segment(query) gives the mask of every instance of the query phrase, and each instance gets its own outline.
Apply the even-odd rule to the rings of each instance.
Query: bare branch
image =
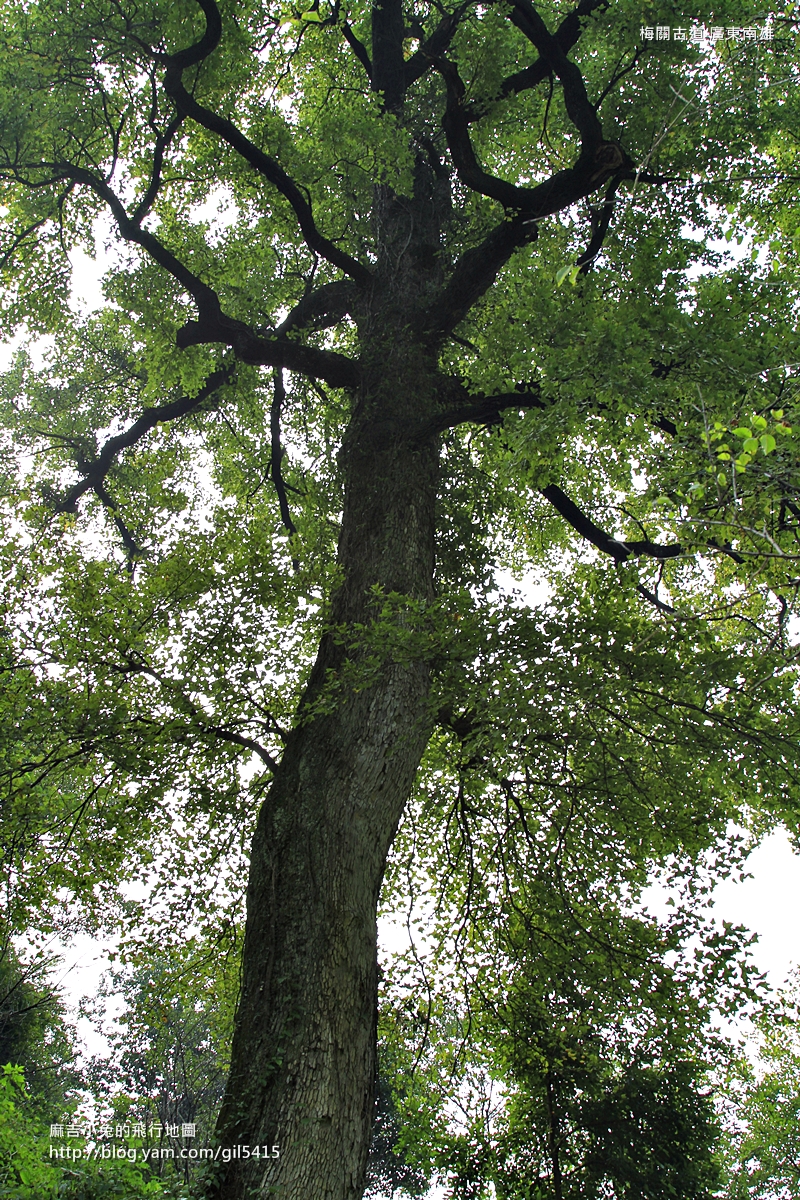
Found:
[[[316,329],[328,328],[338,323],[350,312],[354,297],[354,290],[350,281],[340,280],[323,285],[315,290],[307,293],[301,298],[276,330],[276,335],[284,336],[291,331],[312,327]]]
[[[445,430],[464,424],[496,425],[502,421],[502,413],[510,409],[545,409],[549,406],[548,401],[542,398],[540,389],[536,386],[535,390],[517,391],[486,396],[469,396],[468,402],[458,405],[439,414],[423,426],[417,436],[420,441]],[[467,395],[466,391],[459,386],[458,390]]]
[[[646,556],[658,559],[667,559],[680,557],[686,553],[684,547],[677,543],[664,546],[647,540],[633,541],[623,541],[613,538],[593,522],[561,489],[554,485],[549,485],[541,490],[541,494],[546,498],[566,521],[584,538],[619,563],[624,562],[629,558]]]
[[[372,81],[372,66],[367,49],[353,31],[348,21],[344,20],[342,27],[345,38],[364,69],[370,82]]]
[[[184,397],[164,405],[145,408],[141,415],[126,431],[107,440],[95,460],[80,465],[84,478],[68,490],[62,500],[55,505],[55,512],[77,512],[77,502],[87,491],[94,490],[107,507],[117,508],[109,496],[105,500],[100,491],[107,475],[119,453],[137,444],[157,424],[170,422],[199,409],[223,386],[231,381],[233,371],[228,367],[224,367],[211,375],[195,397]]]
[[[362,285],[368,284],[373,276],[368,269],[321,234],[317,228],[310,203],[298,186],[275,159],[261,150],[229,120],[201,104],[190,94],[183,84],[181,70],[170,65],[165,76],[164,87],[180,112],[219,137],[240,154],[253,168],[273,185],[288,202],[295,213],[300,231],[308,247]]]

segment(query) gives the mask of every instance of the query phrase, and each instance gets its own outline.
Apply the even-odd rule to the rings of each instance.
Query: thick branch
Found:
[[[356,387],[359,377],[356,365],[345,356],[332,351],[321,350],[284,339],[266,339],[257,335],[247,324],[223,314],[217,293],[200,279],[153,235],[136,224],[128,215],[121,201],[105,182],[87,170],[69,165],[59,165],[59,178],[70,178],[87,186],[108,204],[123,238],[139,245],[189,292],[198,307],[198,321],[188,321],[177,333],[176,342],[179,348],[202,344],[217,343],[231,346],[240,360],[252,364],[288,368],[309,376],[323,379],[337,387]]]
[[[507,209],[526,213],[532,203],[533,189],[513,185],[486,172],[479,162],[472,145],[464,104],[465,88],[455,65],[444,58],[438,58],[435,65],[446,85],[447,101],[443,122],[443,126],[452,158],[459,177],[470,189],[497,200]]]
[[[499,272],[517,249],[536,240],[538,236],[536,220],[521,216],[497,224],[479,245],[465,252],[457,263],[448,282],[440,294],[435,304],[425,313],[421,322],[421,331],[433,339],[449,335],[466,316],[472,307],[493,284]]]
[[[302,235],[309,248],[362,285],[371,281],[371,273],[368,269],[321,234],[317,228],[310,203],[297,185],[274,158],[264,153],[230,121],[202,105],[188,92],[183,83],[181,70],[171,64],[166,73],[164,87],[179,111],[218,136],[241,155],[254,169],[271,183],[289,203],[295,214]]]
[[[592,236],[586,249],[577,260],[577,264],[581,269],[581,273],[587,273],[590,269],[593,261],[600,251],[608,231],[613,213],[615,197],[621,180],[616,177],[609,187],[604,200],[601,205],[592,211]]]
[[[382,94],[385,110],[398,113],[402,109],[406,86],[403,53],[403,43],[405,32],[405,24],[402,7],[402,0],[374,0],[372,11],[372,89]]]
[[[570,51],[580,38],[581,30],[581,18],[587,16],[596,9],[607,4],[607,0],[583,0],[566,16],[552,36],[564,55]],[[532,89],[554,72],[550,62],[540,56],[535,62],[506,78],[501,84],[496,97],[502,99],[520,92]],[[469,111],[469,121],[478,119],[486,109],[476,106]]]
[[[445,53],[463,16],[469,7],[469,3],[465,3],[453,12],[445,15],[431,35],[418,49],[405,64],[405,85],[407,89],[432,68],[435,60]]]
[[[189,47],[169,56],[168,61],[181,71],[201,62],[215,50],[221,40],[222,30],[221,16],[215,0],[197,0],[206,20],[206,28],[201,38]]]
[[[665,546],[648,540],[630,541],[621,541],[611,537],[591,520],[561,489],[553,484],[541,489],[541,494],[546,498],[566,521],[583,537],[602,551],[615,559],[617,563],[625,562],[628,558],[645,556],[663,560],[682,556],[685,552],[683,547],[677,543]]]
[[[438,414],[423,426],[418,435],[420,441],[445,430],[464,424],[496,425],[502,420],[502,413],[510,409],[543,409],[550,407],[538,388],[532,391],[519,391],[497,394],[490,396],[471,396],[469,402],[456,406]]]
[[[372,79],[372,65],[370,61],[368,52],[365,46],[355,34],[346,19],[342,26],[345,38],[353,51],[356,57],[362,65],[370,82]]]
[[[274,374],[274,394],[270,412],[271,452],[271,477],[278,497],[281,520],[290,537],[295,535],[297,531],[291,516],[285,484],[282,473],[282,462],[284,451],[281,442],[281,415],[286,396],[282,370],[278,369]],[[293,558],[293,564],[295,571],[299,570],[299,563]]]
[[[268,338],[260,336],[242,322],[235,321],[223,315],[219,318],[207,321],[189,322],[177,332],[177,344],[179,348],[202,344],[217,343],[231,346],[239,360],[248,364],[286,368],[312,378],[322,379],[334,387],[355,388],[359,385],[360,375],[356,362],[337,352],[319,349],[285,338]]]
[[[89,490],[94,490],[106,506],[112,509],[116,507],[111,497],[104,498],[100,493],[107,475],[119,453],[137,444],[157,424],[170,422],[202,407],[221,387],[230,382],[232,371],[227,366],[211,374],[195,397],[183,397],[168,404],[145,408],[141,415],[126,431],[107,440],[95,460],[80,465],[84,478],[68,490],[64,497],[55,507],[55,512],[76,512],[78,500]]]
[[[107,183],[92,172],[71,164],[54,164],[62,178],[70,179],[87,187],[106,203],[123,238],[140,246],[161,266],[170,273],[193,298],[197,306],[201,319],[220,319],[222,315],[217,293],[197,276],[166,247],[155,235],[144,229],[129,216],[122,202]]]
[[[466,316],[474,304],[493,284],[499,272],[517,249],[536,240],[538,235],[537,222],[547,216],[565,209],[593,192],[628,159],[616,143],[600,142],[593,164],[577,165],[558,172],[534,188],[516,190],[526,194],[524,210],[495,226],[479,245],[465,252],[457,263],[448,282],[436,301],[425,314],[423,329],[431,336],[447,336]]]
[[[354,287],[349,281],[340,280],[323,285],[308,293],[301,298],[276,330],[277,336],[284,336],[291,331],[312,327],[316,329],[328,328],[340,322],[351,310],[354,298]]]
[[[534,187],[519,187],[487,173],[480,165],[471,142],[468,118],[464,103],[465,87],[454,64],[440,58],[435,65],[446,83],[447,101],[443,125],[451,155],[460,180],[470,189],[497,200],[509,211],[540,219],[566,207],[594,191],[610,176],[632,164],[617,143],[603,141],[600,125],[592,108],[593,121],[585,120],[592,138],[582,137],[581,151],[574,165],[555,174],[549,179]],[[584,95],[583,82],[575,66]]]
[[[134,564],[137,559],[144,557],[144,550],[139,546],[121,515],[117,501],[112,497],[102,483],[95,484],[93,490],[105,508],[110,512],[112,519],[127,553],[129,566],[132,570]]]
[[[595,108],[590,102],[580,70],[576,64],[569,60],[558,38],[550,33],[544,21],[530,0],[514,0],[511,16],[511,20],[535,46],[540,56],[557,76],[562,86],[567,114],[580,134],[582,143],[582,156],[592,156],[597,146],[602,140],[602,129]]]

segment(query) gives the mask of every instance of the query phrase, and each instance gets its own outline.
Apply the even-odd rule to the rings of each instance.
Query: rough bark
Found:
[[[236,1159],[221,1167],[211,1195],[226,1200],[269,1195],[291,1200],[353,1200],[362,1195],[373,1107],[377,989],[376,909],[386,858],[429,735],[429,670],[425,661],[388,662],[363,690],[337,683],[345,658],[355,653],[338,639],[324,637],[298,719],[260,816],[252,850],[242,985],[229,1082],[217,1132],[222,1145],[279,1145],[279,1158]],[[342,450],[345,501],[338,553],[343,580],[333,601],[333,623],[342,628],[374,618],[372,586],[418,599],[433,596],[435,512],[438,468],[436,434],[420,442],[418,422],[436,412],[441,384],[435,355],[408,336],[408,307],[430,283],[432,256],[408,252],[426,238],[425,221],[385,194],[375,199],[381,225],[384,267],[360,315],[362,383]]]

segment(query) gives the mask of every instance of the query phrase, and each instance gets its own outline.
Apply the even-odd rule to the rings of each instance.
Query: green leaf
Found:
[[[556,273],[556,283],[557,287],[561,287],[565,280],[569,280],[571,284],[575,284],[580,273],[580,268],[573,263],[560,267]]]

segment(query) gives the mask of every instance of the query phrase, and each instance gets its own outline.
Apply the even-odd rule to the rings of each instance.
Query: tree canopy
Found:
[[[220,1162],[202,1184],[207,1196],[360,1197],[364,1184],[376,1078],[377,904],[395,913],[425,897],[426,951],[385,965],[379,1038],[406,1150],[422,1173],[449,1172],[454,1193],[566,1197],[574,1187],[702,1196],[714,1185],[714,1118],[704,1097],[716,1009],[734,1011],[756,996],[743,931],[706,925],[699,911],[715,880],[740,863],[745,835],[781,820],[797,830],[798,793],[795,613],[800,555],[797,371],[797,60],[792,17],[720,2],[705,36],[675,36],[687,18],[674,3],[648,13],[622,0],[342,4],[132,0],[3,1],[0,37],[0,261],[4,322],[16,352],[2,378],[2,874],[8,932],[114,928],[145,978],[171,957],[243,954],[229,1081],[215,1133],[219,1145],[281,1143],[278,1159]],[[102,308],[85,312],[71,298],[72,254],[107,248]],[[427,1137],[459,1095],[474,1126],[490,1080],[507,1099],[495,1124]],[[654,876],[676,888],[675,920],[657,923],[637,907]],[[629,1150],[634,1126],[661,1138],[659,1178]],[[508,572],[541,587],[539,605],[509,593]]]

